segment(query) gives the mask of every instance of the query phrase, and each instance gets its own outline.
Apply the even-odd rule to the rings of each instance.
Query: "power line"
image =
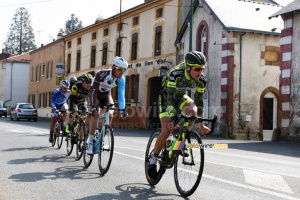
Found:
[[[17,6],[31,4],[40,3],[49,1],[53,1],[51,0],[43,0],[45,1],[40,1],[28,3],[24,3],[20,4],[10,5],[0,6],[1,7],[8,7]]]

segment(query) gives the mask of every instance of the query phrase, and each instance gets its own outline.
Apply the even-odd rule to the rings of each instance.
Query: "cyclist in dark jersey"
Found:
[[[159,96],[160,116],[159,114],[162,130],[162,131],[156,142],[154,150],[154,155],[151,159],[148,171],[150,178],[155,179],[157,178],[157,171],[156,166],[157,162],[157,158],[166,141],[171,134],[178,126],[174,127],[174,121],[176,110],[181,109],[183,113],[187,115],[198,116],[202,117],[203,113],[203,96],[205,89],[206,83],[206,79],[203,73],[202,73],[205,67],[206,59],[203,53],[197,51],[193,51],[186,54],[184,63],[182,63],[175,67],[170,70],[167,75],[163,78],[162,83],[162,88]],[[205,135],[211,130],[202,123],[197,124],[201,130],[203,135]],[[196,90],[194,97],[194,102],[185,92],[195,88]],[[194,123],[195,122],[189,122],[189,128],[191,129]]]
[[[93,78],[89,73],[86,73],[81,76],[81,81],[83,82],[78,82],[73,85],[71,89],[71,94],[69,98],[70,102],[69,101],[70,107],[70,108],[68,124],[65,131],[67,133],[71,132],[70,131],[71,122],[73,121],[75,116],[74,114],[74,110],[77,111],[75,110],[87,111],[86,101],[86,97],[88,96],[89,91],[91,87],[91,83]]]

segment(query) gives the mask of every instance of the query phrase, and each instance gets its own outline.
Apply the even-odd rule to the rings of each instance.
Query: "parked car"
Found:
[[[35,109],[34,105],[29,103],[18,103],[12,108],[11,113],[10,120],[12,120],[14,119],[18,121],[20,119],[28,119],[29,122],[32,118],[35,121],[37,121],[38,114],[37,109]]]
[[[4,116],[7,117],[7,105],[6,107],[3,101],[0,101],[0,117]]]

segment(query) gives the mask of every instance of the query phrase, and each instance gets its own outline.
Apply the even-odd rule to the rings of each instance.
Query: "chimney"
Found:
[[[3,54],[5,50],[3,49],[5,48],[2,48],[2,52]]]
[[[63,36],[63,34],[62,33],[58,33],[57,38],[57,40],[62,38]]]
[[[95,24],[99,23],[105,19],[101,16],[99,17],[95,20]]]
[[[43,44],[41,44],[41,47],[43,47]]]

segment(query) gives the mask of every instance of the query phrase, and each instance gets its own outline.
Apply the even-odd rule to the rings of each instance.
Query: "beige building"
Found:
[[[121,17],[116,15],[104,20],[99,20],[94,24],[75,32],[65,36],[65,63],[67,80],[73,76],[77,77],[83,73],[92,70],[98,71],[102,69],[111,67],[113,58],[116,56],[124,57],[129,63],[129,69],[123,74],[126,78],[126,100],[132,107],[129,111],[129,118],[126,123],[118,121],[117,116],[114,121],[114,126],[121,126],[145,128],[152,126],[153,129],[159,121],[158,116],[157,100],[163,74],[167,69],[176,66],[176,53],[175,40],[179,29],[178,12],[178,0],[155,0],[144,3],[126,11],[122,12]],[[114,99],[117,99],[116,87],[113,91]],[[121,26],[119,25],[121,18]]]
[[[56,74],[56,63],[64,63],[64,42],[60,35],[57,40],[47,45],[41,47],[35,50],[30,52],[30,68],[29,73],[28,96],[28,102],[33,103],[38,110],[39,117],[50,117],[50,112],[52,96],[54,90],[59,87],[60,80],[63,79],[63,74]],[[57,81],[57,77],[62,77],[60,78]]]

